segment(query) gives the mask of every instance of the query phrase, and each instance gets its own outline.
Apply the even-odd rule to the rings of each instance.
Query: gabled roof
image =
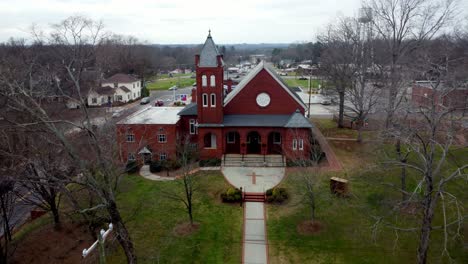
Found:
[[[296,112],[290,116],[289,120],[287,122],[284,127],[291,128],[312,128],[313,126],[308,119],[306,119],[304,115],[298,110],[296,110]]]
[[[217,56],[220,55],[220,54],[212,38],[210,32],[204,44],[200,53],[200,56],[198,66],[201,67],[218,67]]]
[[[180,116],[191,116],[189,115],[197,116],[197,103],[192,103],[188,105],[182,110],[177,114]]]
[[[131,90],[124,86],[120,86],[119,89],[120,89],[127,93],[131,92]]]
[[[232,92],[227,95],[224,101],[224,107],[231,101],[232,101],[235,96],[240,93],[242,89],[244,89],[251,80],[253,80],[264,68],[272,77],[298,104],[302,106],[304,110],[307,108],[304,103],[296,93],[294,93],[282,79],[282,78],[277,75],[275,71],[262,61],[258,65],[247,74],[244,78],[236,87]]]
[[[115,89],[109,86],[105,86],[101,87],[98,87],[92,90],[95,92],[100,95],[113,95],[115,93]]]
[[[138,79],[133,76],[128,74],[118,73],[116,74],[115,74],[109,78],[104,80],[103,83],[132,83],[138,81]]]

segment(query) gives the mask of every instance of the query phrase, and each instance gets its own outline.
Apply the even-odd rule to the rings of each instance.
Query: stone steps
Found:
[[[230,167],[284,167],[285,165],[283,156],[279,155],[265,155],[267,156],[253,154],[245,155],[244,156],[237,154],[226,154],[223,158],[223,166]]]
[[[247,202],[265,202],[265,195],[262,193],[244,193],[244,201]]]

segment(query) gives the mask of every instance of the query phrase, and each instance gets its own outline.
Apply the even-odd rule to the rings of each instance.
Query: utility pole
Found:
[[[309,75],[309,93],[308,108],[308,113],[307,117],[310,118],[310,114],[311,102],[311,84],[312,70]]]
[[[107,231],[105,231],[101,229],[98,235],[98,240],[93,243],[88,249],[83,249],[82,253],[82,257],[84,258],[88,256],[90,252],[91,252],[98,246],[99,246],[98,251],[99,249],[99,262],[100,264],[104,264],[106,263],[105,252],[105,246],[104,244],[105,240],[110,233],[113,229],[113,225],[111,222]]]

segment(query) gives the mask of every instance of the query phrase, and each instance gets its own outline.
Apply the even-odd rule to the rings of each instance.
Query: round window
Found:
[[[261,107],[265,107],[269,105],[271,100],[269,95],[266,93],[261,93],[257,95],[256,99],[256,103]]]

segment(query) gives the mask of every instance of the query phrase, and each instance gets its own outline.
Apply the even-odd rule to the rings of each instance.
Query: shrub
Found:
[[[223,202],[232,203],[236,202],[240,202],[242,198],[242,193],[239,189],[231,187],[226,190],[226,191],[221,193],[221,198]]]
[[[125,172],[130,173],[130,174],[133,173],[137,173],[139,168],[137,162],[135,161],[128,161],[125,168]]]
[[[150,172],[155,173],[161,172],[162,168],[162,166],[160,162],[156,161],[152,161],[150,165],[149,166]]]
[[[181,168],[181,164],[179,160],[166,160],[165,163],[165,168],[169,170],[176,170],[180,168]]]
[[[266,197],[267,202],[272,203],[282,203],[287,200],[289,196],[285,188],[274,188],[266,191],[266,193],[267,199]]]
[[[221,159],[217,158],[211,158],[213,159],[200,160],[199,162],[199,166],[202,167],[221,166]]]

